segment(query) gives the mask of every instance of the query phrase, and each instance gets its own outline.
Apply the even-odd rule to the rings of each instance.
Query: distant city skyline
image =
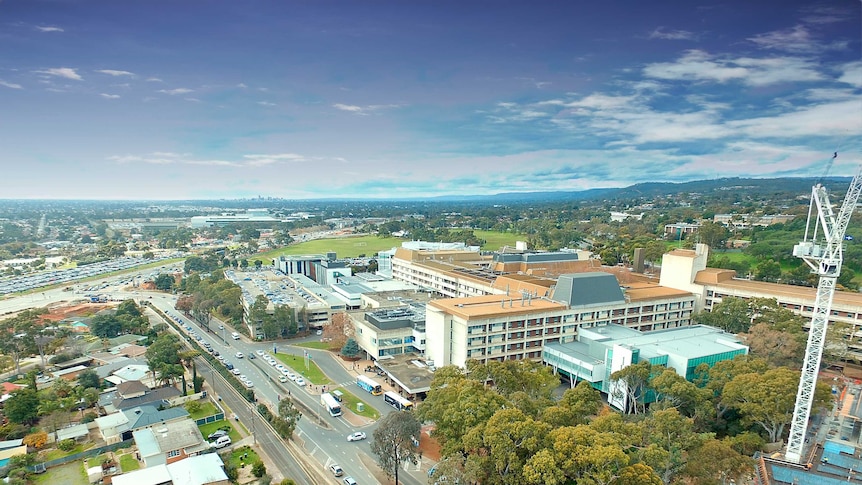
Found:
[[[840,152],[829,175],[850,176],[862,159],[862,4],[857,0],[760,2],[514,1],[208,1],[0,0],[0,198],[104,199],[335,198],[387,198],[582,190],[655,181],[677,182],[725,177],[820,176],[834,151]]]

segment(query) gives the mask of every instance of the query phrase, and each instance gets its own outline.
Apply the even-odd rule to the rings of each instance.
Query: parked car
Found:
[[[367,438],[366,434],[363,432],[359,431],[353,433],[347,437],[347,441],[350,442],[358,441],[363,440]]]
[[[224,430],[218,430],[208,435],[207,439],[211,441],[220,438],[224,436],[228,436],[228,432]]]
[[[278,377],[279,382],[284,383],[285,383],[289,380],[283,375]]]
[[[306,383],[303,378],[299,377],[297,377],[295,381],[295,383],[299,386],[305,386],[306,384]]]
[[[357,485],[357,482],[352,477],[348,476],[343,479],[343,483],[346,485]]]
[[[232,444],[232,441],[229,436],[222,436],[218,438],[217,438],[215,442],[213,442],[211,446],[218,449],[223,448]]]

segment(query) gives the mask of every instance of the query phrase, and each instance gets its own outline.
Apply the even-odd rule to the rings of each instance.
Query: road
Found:
[[[115,299],[127,299],[146,300],[166,314],[177,317],[182,324],[191,326],[203,340],[209,343],[254,382],[254,390],[259,401],[267,402],[271,408],[276,409],[278,400],[288,396],[298,402],[299,409],[307,408],[315,411],[316,417],[305,414],[298,424],[295,434],[296,441],[302,445],[307,455],[329,478],[328,466],[337,463],[360,484],[377,483],[377,479],[365,466],[359,456],[372,457],[369,441],[347,442],[346,436],[360,429],[370,437],[377,424],[356,428],[342,417],[334,418],[322,410],[318,396],[290,381],[283,384],[276,381],[279,373],[262,359],[235,358],[236,352],[257,356],[256,351],[261,350],[272,353],[274,344],[278,352],[301,356],[306,349],[292,346],[285,342],[268,343],[250,342],[245,337],[235,341],[230,338],[231,328],[218,329],[219,322],[214,319],[210,324],[212,330],[208,332],[197,323],[175,311],[176,296],[157,292],[127,291],[128,286],[118,283],[129,279],[132,272],[102,280],[110,285],[99,292]],[[380,397],[362,393],[355,385],[355,375],[350,373],[327,352],[307,349],[312,359],[337,386],[346,387],[383,414],[394,411]],[[298,483],[312,483],[305,475],[298,463],[276,436],[258,429],[256,436],[266,452],[274,461],[283,475],[296,479]],[[0,314],[78,300],[83,296],[59,288],[0,301]],[[209,381],[223,399],[245,423],[251,422],[250,406],[215,372],[211,372]],[[412,464],[399,474],[399,482],[409,485],[427,484],[425,473]],[[333,477],[331,483],[342,483]],[[150,267],[148,271],[158,270]]]

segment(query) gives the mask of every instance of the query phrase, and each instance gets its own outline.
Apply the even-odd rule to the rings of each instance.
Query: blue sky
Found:
[[[859,1],[608,1],[316,1],[0,0],[0,198],[167,199],[267,196],[290,198],[347,197],[381,198],[618,187],[644,181],[681,181],[728,176],[758,177],[820,175],[833,150],[841,152],[831,174],[850,175],[862,159],[862,7]]]

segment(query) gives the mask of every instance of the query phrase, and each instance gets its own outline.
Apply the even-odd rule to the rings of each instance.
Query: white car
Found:
[[[254,386],[253,382],[249,380],[247,380],[242,383],[248,388],[253,388]]]
[[[259,350],[256,351],[256,353],[258,356],[262,356],[264,355],[264,351],[259,349]]]
[[[293,373],[288,371],[286,375],[287,378],[293,381],[296,380],[297,376],[297,375]]]
[[[232,368],[234,369],[231,369],[231,373],[235,375],[239,375],[240,374],[240,370],[236,368]]]
[[[306,383],[303,378],[299,377],[297,377],[295,381],[298,386],[305,386],[306,384]]]
[[[248,380],[247,376],[243,374],[239,376],[239,380],[242,382],[244,382]]]
[[[241,359],[245,356],[244,355],[242,352],[237,352],[235,355],[236,358]]]
[[[284,383],[288,381],[287,377],[283,375],[278,377],[279,382]]]
[[[349,442],[358,441],[363,440],[367,438],[366,434],[364,432],[358,431],[360,432],[355,432],[350,435],[348,435],[347,440]]]
[[[281,371],[285,369],[285,366],[281,364],[278,364],[275,366],[277,370]]]

